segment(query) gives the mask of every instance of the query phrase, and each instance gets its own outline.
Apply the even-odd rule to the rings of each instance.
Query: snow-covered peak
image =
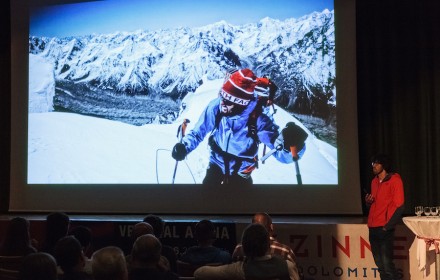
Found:
[[[247,67],[253,69],[257,74],[270,76],[279,86],[279,92],[289,95],[284,105],[290,106],[296,102],[312,102],[317,99],[324,98],[324,103],[335,102],[335,48],[333,11],[324,10],[323,12],[314,12],[297,19],[276,20],[266,17],[255,23],[251,23],[240,26],[234,26],[223,20],[201,27],[193,28],[181,27],[150,31],[146,30],[137,30],[133,32],[118,32],[77,37],[55,38],[29,37],[29,52],[52,62],[56,79],[72,81],[76,83],[90,83],[101,89],[113,89],[118,93],[124,93],[160,96],[165,95],[174,99],[180,99],[200,86],[202,75],[214,79],[222,78],[226,69],[233,67]],[[297,97],[301,93],[305,99]]]

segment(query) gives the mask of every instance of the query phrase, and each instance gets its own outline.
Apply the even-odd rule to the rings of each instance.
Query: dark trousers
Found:
[[[209,185],[207,186],[218,185],[222,185],[226,184],[240,186],[250,186],[254,183],[253,182],[251,177],[247,178],[245,178],[237,174],[233,174],[226,176],[222,171],[220,167],[215,164],[211,163],[210,163],[207,170],[206,175],[203,181],[203,185]]]
[[[394,230],[390,230],[384,231],[382,227],[376,227],[374,228],[369,228],[369,239],[371,247],[372,254],[379,271],[381,280],[397,280],[398,278],[397,272],[393,260],[393,252],[394,234]]]

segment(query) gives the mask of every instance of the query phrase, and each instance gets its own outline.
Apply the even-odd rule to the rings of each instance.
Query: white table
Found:
[[[415,234],[419,241],[418,242],[417,254],[418,264],[420,270],[426,270],[426,251],[433,245],[435,250],[436,255],[435,262],[435,279],[440,280],[440,255],[439,251],[440,235],[440,217],[438,216],[433,217],[419,216],[414,216],[410,217],[404,217],[403,221],[408,228]]]

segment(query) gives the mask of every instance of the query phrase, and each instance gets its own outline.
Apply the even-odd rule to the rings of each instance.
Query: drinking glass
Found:
[[[425,216],[429,217],[431,213],[431,208],[429,207],[424,207],[424,212]]]
[[[423,207],[421,206],[415,206],[415,213],[417,216],[421,216],[421,215],[423,212]]]
[[[436,217],[438,214],[438,210],[437,206],[433,206],[435,207],[430,207],[430,212],[431,216]]]

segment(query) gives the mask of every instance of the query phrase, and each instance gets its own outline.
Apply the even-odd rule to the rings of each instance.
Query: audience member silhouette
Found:
[[[84,271],[85,261],[84,256],[80,242],[73,236],[69,235],[62,238],[56,243],[54,250],[54,255],[58,265],[62,269],[63,273],[59,277],[60,280],[81,280],[92,279]]]
[[[153,234],[154,236],[154,228],[147,222],[140,222],[136,224],[135,224],[133,228],[133,235],[135,238],[134,242],[139,236],[146,234]]]
[[[201,220],[196,224],[195,229],[195,238],[198,244],[199,245],[188,248],[182,255],[180,259],[181,261],[195,265],[215,264],[227,264],[231,262],[231,257],[230,253],[223,250],[214,246],[213,245],[216,239],[216,233],[214,224],[208,220]]]
[[[162,218],[156,215],[150,214],[143,219],[143,221],[148,223],[152,226],[154,231],[154,235],[160,240],[161,237],[163,233],[165,225],[165,223]],[[170,246],[163,244],[162,245],[162,255],[167,258],[168,262],[169,262],[171,271],[176,273],[177,271],[177,256],[173,248]]]
[[[298,274],[298,270],[295,264],[279,257],[270,255],[270,242],[269,233],[263,225],[257,224],[250,224],[245,229],[242,236],[242,244],[244,253],[246,257],[244,261],[240,261],[230,264],[219,266],[204,266],[196,270],[194,274],[196,279],[250,279],[254,280],[259,279],[265,279],[296,280],[300,279]]]
[[[83,252],[86,254],[89,249],[91,245],[92,239],[92,234],[91,229],[85,226],[76,226],[69,231],[69,235],[71,235],[75,237],[80,243],[82,247]]]
[[[270,251],[272,255],[277,255],[282,257],[285,259],[295,263],[296,262],[296,258],[293,251],[289,246],[282,243],[276,240],[275,236],[276,236],[273,223],[272,224],[272,219],[267,213],[259,212],[254,215],[252,219],[252,223],[255,223],[263,225],[269,233],[270,237]],[[233,261],[243,260],[244,256],[242,245],[238,244],[235,249],[232,256]]]
[[[59,239],[66,236],[68,232],[70,221],[69,216],[62,212],[54,212],[49,214],[46,218],[46,225],[45,242],[44,240],[42,251],[53,255],[55,245]]]
[[[133,226],[133,228],[131,236],[131,241],[130,251],[132,247],[137,238],[145,234],[153,234],[154,236],[154,230],[152,226],[147,222],[139,222]]]
[[[91,261],[91,260],[88,256],[89,251],[91,247],[92,239],[92,233],[91,229],[85,226],[78,226],[70,230],[69,234],[73,236],[80,242],[84,256],[85,261],[84,272],[85,272],[90,275],[92,274]]]
[[[143,222],[141,222],[134,225],[131,237],[132,241],[132,243],[130,247],[130,250],[132,250],[134,242],[135,242],[137,238],[143,235],[148,234],[153,234],[154,232],[153,228],[149,223]],[[170,270],[170,265],[168,259],[162,255],[161,254],[160,264],[164,269],[169,270]],[[126,256],[126,260],[128,268],[130,269],[131,265],[131,252],[130,254]]]
[[[179,279],[178,275],[172,272],[161,267],[160,263],[161,251],[162,247],[160,242],[158,238],[151,234],[141,235],[135,242],[131,254],[132,258],[131,267],[129,273],[129,280],[140,280],[149,279],[166,280]]]
[[[93,280],[128,280],[128,275],[127,268],[123,251],[119,248],[114,246],[110,246],[97,250],[92,256],[92,264]]]
[[[122,249],[112,246],[106,247],[95,252],[90,262],[88,275],[85,271],[86,253],[91,244],[91,230],[83,226],[74,227],[67,236],[70,223],[69,216],[61,212],[53,212],[46,217],[46,235],[42,252],[36,254],[36,249],[32,246],[29,234],[29,221],[23,218],[18,217],[11,220],[2,245],[0,249],[0,255],[19,255],[28,256],[24,259],[21,274],[21,280],[50,280],[54,279],[63,280],[90,280],[92,273],[95,280],[179,279],[176,273],[177,257],[172,247],[162,245],[159,239],[164,232],[165,222],[158,216],[150,214],[144,218],[143,222],[138,223],[133,227],[132,236],[133,243],[131,254],[125,258]],[[293,252],[290,247],[279,242],[275,238],[274,228],[271,217],[265,213],[255,213],[251,223],[244,231],[242,237],[242,243],[237,245],[232,258],[228,252],[214,246],[216,238],[215,224],[208,220],[201,220],[196,225],[194,235],[198,246],[189,247],[179,260],[195,265],[218,264],[226,264],[219,266],[204,266],[196,270],[194,276],[198,279],[290,279],[295,280],[299,279],[298,272]],[[57,275],[57,262],[63,273]],[[232,259],[238,262],[230,264]]]
[[[24,218],[20,217],[16,217],[9,221],[9,225],[4,239],[2,244],[0,248],[0,255],[5,256],[25,256],[31,253],[37,252],[37,250],[31,245],[31,241],[29,231],[29,221]]]
[[[53,256],[47,253],[38,252],[36,253],[32,253],[26,256],[23,261],[22,268],[20,272],[20,280],[57,280],[57,265],[55,260]]]

